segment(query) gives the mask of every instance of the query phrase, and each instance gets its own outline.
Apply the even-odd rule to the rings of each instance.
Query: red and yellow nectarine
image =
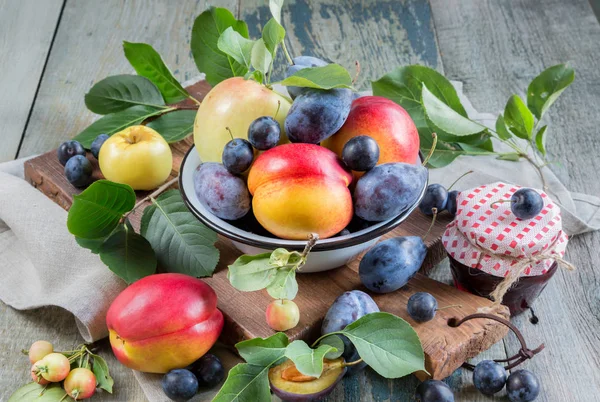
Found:
[[[118,360],[127,367],[140,371],[154,373],[165,373],[173,369],[185,367],[204,355],[215,343],[221,332],[224,322],[222,313],[217,309],[217,297],[212,288],[201,280],[186,275],[170,273],[148,276],[130,285],[114,300],[107,313],[107,323],[111,345],[114,353]]]
[[[251,168],[248,179],[249,190],[253,197],[252,205],[255,216],[263,227],[278,237],[289,239],[306,240],[311,233],[317,233],[321,239],[330,237],[344,229],[350,221],[353,213],[352,198],[348,186],[352,180],[352,175],[341,163],[340,159],[332,152],[318,145],[301,143],[280,145],[261,154]]]

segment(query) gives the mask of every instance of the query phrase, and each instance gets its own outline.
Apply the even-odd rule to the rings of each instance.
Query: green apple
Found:
[[[212,89],[204,98],[199,108],[194,125],[194,142],[202,162],[222,162],[222,154],[224,147],[231,139],[227,127],[231,130],[233,137],[246,139],[249,126],[257,117],[268,116],[275,117],[283,130],[285,118],[291,105],[290,101],[281,95],[252,80],[246,80],[241,77],[234,77],[221,82]],[[287,141],[287,137],[282,134],[282,141]]]

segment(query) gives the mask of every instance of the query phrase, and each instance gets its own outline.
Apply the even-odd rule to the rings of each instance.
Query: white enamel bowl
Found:
[[[193,145],[183,159],[180,171],[179,185],[183,200],[191,212],[195,216],[204,224],[219,234],[229,239],[243,253],[252,255],[271,251],[281,247],[291,250],[302,251],[307,241],[286,240],[278,238],[266,233],[258,234],[238,228],[230,223],[215,216],[201,203],[195,194],[193,176],[201,161]],[[426,190],[427,184],[426,182],[416,203],[396,217],[382,222],[378,222],[366,228],[344,236],[338,236],[319,240],[309,255],[306,264],[301,271],[305,273],[327,271],[341,266],[353,260],[362,252],[374,245],[382,235],[390,231],[402,223],[419,204]]]

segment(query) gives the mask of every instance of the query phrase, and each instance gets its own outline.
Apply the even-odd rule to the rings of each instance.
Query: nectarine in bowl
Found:
[[[179,185],[183,200],[193,215],[205,225],[219,234],[227,238],[243,253],[252,255],[271,251],[277,248],[302,251],[306,244],[305,240],[291,240],[279,238],[265,230],[258,222],[251,211],[243,218],[233,221],[223,220],[216,216],[204,205],[200,201],[195,191],[194,184],[194,173],[201,164],[200,156],[193,145],[185,155],[181,165],[180,172]],[[425,182],[416,202],[396,216],[381,222],[369,222],[353,219],[349,226],[351,233],[341,233],[334,236],[319,240],[310,253],[306,264],[300,272],[318,272],[333,269],[343,265],[353,260],[362,252],[374,245],[381,236],[394,229],[404,221],[420,203],[427,187]]]

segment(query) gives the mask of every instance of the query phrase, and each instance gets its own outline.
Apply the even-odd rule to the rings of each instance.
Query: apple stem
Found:
[[[423,166],[427,166],[426,165],[433,154],[435,150],[437,143],[437,135],[436,133],[432,133],[433,142],[428,154],[422,164]]]
[[[442,310],[444,309],[458,307],[458,308],[462,308],[462,305],[460,304],[456,304],[454,305],[450,305],[439,308],[436,309],[436,311]]]
[[[179,180],[179,176],[176,176],[158,188],[153,192],[136,203],[133,208],[122,216],[121,221],[122,222],[139,207],[157,196],[174,184]]]
[[[41,391],[39,395],[41,397],[44,393],[50,384],[49,382],[48,385],[47,383]],[[41,375],[38,375],[38,379],[40,376]]]
[[[57,402],[62,402],[68,395],[66,392],[65,395]]]
[[[433,227],[435,223],[437,217],[438,211],[438,209],[434,207],[433,209],[432,207],[433,215],[432,221],[429,227],[422,240],[425,242]]]
[[[358,60],[355,61],[355,66],[356,70],[354,78],[352,81],[352,85],[354,85],[358,78],[361,70],[360,64]]]
[[[463,174],[459,177],[449,186],[447,190],[450,191],[455,184],[461,179],[467,175],[473,173],[473,170],[471,170]]]
[[[279,100],[277,101],[278,105],[274,116],[274,119],[276,119],[278,114],[280,110],[281,103]]]
[[[363,359],[361,358],[357,360],[352,362],[346,363],[343,364],[343,367],[347,367],[352,366],[359,364],[363,362]]]

